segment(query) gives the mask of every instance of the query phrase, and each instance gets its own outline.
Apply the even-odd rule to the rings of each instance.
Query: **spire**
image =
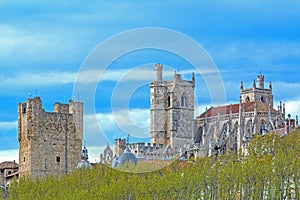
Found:
[[[193,71],[192,76],[192,82],[195,83],[195,76]]]
[[[243,90],[243,81],[241,81],[240,86],[240,90]]]
[[[253,84],[253,89],[257,88],[256,87],[256,83],[255,78]]]
[[[82,151],[81,158],[83,160],[87,161],[88,159],[88,151],[85,145],[85,141],[84,143],[84,147]]]
[[[279,108],[281,114],[282,112],[282,101],[280,101],[280,105]]]

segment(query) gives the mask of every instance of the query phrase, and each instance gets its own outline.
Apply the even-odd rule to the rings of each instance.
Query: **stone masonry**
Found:
[[[151,144],[161,144],[165,147],[170,146],[175,149],[179,149],[181,146],[193,143],[194,101],[194,89],[195,83],[194,74],[191,81],[185,80],[182,79],[181,75],[175,72],[173,80],[166,81],[162,80],[162,64],[155,64],[155,81],[150,83],[150,130]]]
[[[19,152],[19,171],[20,177],[28,175],[34,178],[42,178],[48,175],[58,175],[58,176],[72,172],[80,161],[83,132],[83,103],[70,100],[68,104],[54,103],[54,112],[45,112],[42,106],[42,102],[39,96],[34,98],[28,98],[26,103],[19,103],[18,108],[18,130]]]

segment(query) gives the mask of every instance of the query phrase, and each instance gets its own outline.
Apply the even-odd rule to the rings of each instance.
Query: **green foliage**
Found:
[[[284,138],[280,138],[275,135],[256,136],[249,145],[247,149],[248,153],[246,156],[229,152],[223,156],[198,159],[194,162],[180,162],[176,161],[171,164],[162,161],[153,163],[141,162],[136,166],[128,164],[121,166],[116,170],[104,165],[97,165],[92,170],[88,169],[82,169],[74,171],[73,173],[59,178],[50,176],[45,179],[37,180],[32,180],[29,178],[22,178],[11,185],[9,193],[9,199],[50,199],[131,199],[300,199],[300,131],[294,131]]]

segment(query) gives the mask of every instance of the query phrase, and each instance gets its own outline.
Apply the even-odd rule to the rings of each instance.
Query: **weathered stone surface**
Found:
[[[152,144],[163,144],[165,147],[169,145],[173,148],[178,149],[182,146],[193,143],[194,103],[194,90],[195,83],[194,81],[194,76],[191,81],[183,80],[180,74],[175,72],[173,80],[167,81],[163,81],[161,77],[163,68],[161,64],[157,64],[155,67],[155,81],[150,83],[150,138]]]
[[[241,149],[245,151],[246,146],[253,136],[255,134],[264,134],[270,131],[283,128],[285,124],[285,113],[280,104],[280,109],[276,110],[273,107],[273,101],[272,86],[270,81],[269,88],[264,88],[264,75],[258,75],[257,80],[253,82],[252,88],[243,89],[243,82],[240,86],[240,103],[227,105],[224,106],[212,107],[207,110],[195,119],[195,141],[197,148],[198,146],[197,156],[210,156],[217,153],[224,153],[228,150],[237,151]]]
[[[37,177],[44,177],[48,175],[60,175],[68,173],[74,170],[80,161],[83,131],[83,103],[70,100],[68,104],[64,104],[56,103],[54,106],[54,112],[45,112],[42,108],[42,100],[38,97],[27,99],[26,103],[19,103],[18,110],[18,129],[19,151],[19,168],[20,176],[29,175],[34,178]]]

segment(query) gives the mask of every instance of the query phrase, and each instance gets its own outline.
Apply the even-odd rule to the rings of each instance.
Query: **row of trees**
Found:
[[[253,139],[248,147],[248,156],[242,156],[238,154],[229,153],[223,156],[198,159],[197,161],[179,162],[177,161],[161,169],[146,173],[131,173],[120,171],[127,170],[137,172],[146,167],[151,171],[151,165],[141,162],[136,166],[129,165],[121,166],[121,170],[118,170],[102,165],[95,166],[92,170],[87,169],[83,170],[77,170],[71,174],[59,178],[51,177],[41,180],[32,180],[29,178],[23,178],[11,185],[7,199],[76,199],[223,199],[300,199],[300,131],[293,131],[287,136],[283,138],[273,135],[258,136]]]

